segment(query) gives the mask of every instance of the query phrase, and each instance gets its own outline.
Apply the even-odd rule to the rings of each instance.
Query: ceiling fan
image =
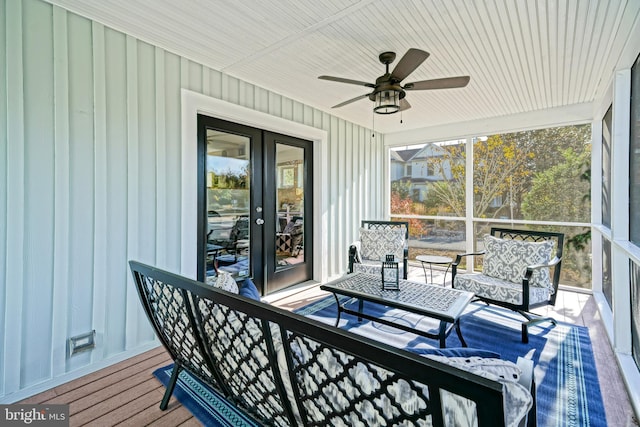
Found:
[[[409,102],[405,99],[406,91],[457,88],[466,86],[470,80],[470,76],[463,76],[426,80],[408,83],[401,85],[402,81],[408,76],[429,57],[429,53],[415,48],[410,48],[396,65],[393,71],[389,74],[389,66],[395,59],[397,55],[393,52],[384,52],[379,55],[379,59],[386,67],[386,73],[377,78],[375,83],[371,83],[338,77],[328,76],[323,75],[318,77],[320,79],[358,85],[373,88],[372,92],[350,99],[334,106],[331,108],[338,108],[367,97],[375,103],[374,112],[381,114],[391,114],[411,108]]]

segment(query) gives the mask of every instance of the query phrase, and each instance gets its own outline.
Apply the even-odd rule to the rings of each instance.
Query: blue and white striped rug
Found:
[[[210,427],[258,427],[259,425],[238,410],[235,406],[230,403],[220,394],[189,374],[186,370],[180,372],[176,385],[174,389],[173,396],[184,406],[204,425]],[[172,374],[173,364],[157,369],[154,374],[166,388]]]

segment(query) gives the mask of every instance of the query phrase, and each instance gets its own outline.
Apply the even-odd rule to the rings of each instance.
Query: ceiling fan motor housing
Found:
[[[384,52],[379,55],[379,58],[380,62],[388,66],[390,64],[394,61],[396,57],[396,53],[394,52]]]
[[[378,93],[392,91],[399,92],[399,99],[403,99],[406,95],[406,93],[400,84],[392,81],[389,74],[385,74],[377,79],[374,91],[368,96],[371,101],[375,101]]]

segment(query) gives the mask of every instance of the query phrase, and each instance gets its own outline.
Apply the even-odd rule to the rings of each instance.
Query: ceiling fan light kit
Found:
[[[392,114],[398,112],[400,109],[400,91],[394,90],[386,90],[375,93],[374,100],[375,103],[374,112],[380,114]]]
[[[393,52],[384,52],[379,55],[380,62],[386,65],[386,73],[377,78],[375,84],[362,81],[324,75],[317,77],[320,79],[368,87],[374,90],[370,93],[361,95],[336,105],[331,108],[338,108],[367,97],[374,102],[373,111],[378,114],[391,114],[412,108],[405,98],[407,90],[431,90],[463,87],[467,85],[470,80],[470,76],[462,76],[420,81],[408,83],[403,86],[401,82],[428,58],[429,53],[411,47],[400,60],[393,71],[389,73],[389,66],[395,59],[397,55]]]

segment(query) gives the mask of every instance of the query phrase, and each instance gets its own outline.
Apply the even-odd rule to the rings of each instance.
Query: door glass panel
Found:
[[[206,239],[206,277],[216,276],[216,268],[229,272],[236,276],[245,276],[249,275],[250,225],[250,139],[243,136],[207,129],[206,188],[207,227],[205,227]]]
[[[289,266],[304,262],[304,149],[280,143],[276,143],[276,222],[275,226],[276,238],[275,242],[276,248],[276,270],[285,269]]]

